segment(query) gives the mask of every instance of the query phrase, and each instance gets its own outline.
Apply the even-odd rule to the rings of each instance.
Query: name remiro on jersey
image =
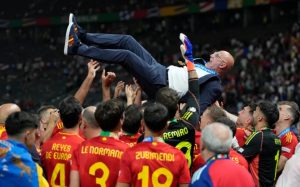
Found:
[[[189,133],[188,129],[189,128],[185,127],[174,131],[166,132],[163,134],[163,138],[166,139],[170,139],[176,137],[180,137],[185,135]]]

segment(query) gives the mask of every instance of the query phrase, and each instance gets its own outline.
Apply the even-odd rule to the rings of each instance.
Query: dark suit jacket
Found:
[[[220,77],[217,75],[209,74],[205,76],[198,79],[199,85],[199,91],[200,91],[199,95],[200,113],[200,117],[202,114],[205,110],[208,107],[220,98],[222,93],[223,87],[222,88]]]

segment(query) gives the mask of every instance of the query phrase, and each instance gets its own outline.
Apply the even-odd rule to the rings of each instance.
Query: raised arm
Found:
[[[219,107],[225,112],[226,116],[234,122],[236,123],[237,121],[238,116],[234,115],[235,114],[230,113],[226,110],[220,105],[219,101],[216,101],[214,104]]]
[[[133,104],[136,96],[136,92],[137,91],[133,90],[132,86],[134,85],[126,85],[125,88],[125,92],[127,100],[127,106],[129,106]]]
[[[115,80],[116,76],[117,75],[113,72],[107,72],[107,75],[104,68],[103,70],[101,78],[102,82],[102,91],[103,99],[101,100],[106,101],[107,101],[111,99],[110,89],[111,83]]]
[[[192,53],[192,45],[188,38],[183,34],[181,32],[180,37],[179,37],[182,43],[180,47],[182,55],[185,60],[185,64],[188,72],[189,84],[189,92],[188,90],[186,97],[187,95],[186,105],[181,113],[182,113],[181,118],[183,120],[189,123],[193,126],[196,127],[198,126],[200,111],[200,107],[198,101],[199,93],[198,76],[195,69]]]
[[[79,101],[82,105],[84,101],[95,77],[96,76],[96,72],[100,69],[100,66],[98,62],[93,60],[90,60],[88,63],[88,73],[85,79],[76,93],[75,93],[74,97],[79,100]]]
[[[55,111],[50,112],[50,116],[48,125],[42,137],[41,138],[41,142],[44,143],[51,137],[54,129],[60,117],[59,112],[58,110],[53,110]]]
[[[135,87],[134,85],[135,88],[134,89],[136,93],[136,96],[134,100],[134,104],[138,105],[136,106],[141,106],[142,102],[142,91],[141,87],[138,83],[136,78],[133,78],[134,83]]]
[[[125,87],[125,82],[121,81],[119,81],[116,86],[114,92],[114,98],[116,98],[121,94]]]

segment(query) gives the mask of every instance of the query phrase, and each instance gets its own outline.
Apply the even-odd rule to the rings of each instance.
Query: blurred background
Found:
[[[191,40],[194,48],[194,57],[202,57],[206,60],[213,51],[223,49],[228,50],[234,55],[236,63],[232,71],[223,79],[224,91],[223,96],[225,108],[229,111],[235,113],[247,102],[265,99],[275,102],[282,100],[292,100],[300,104],[300,54],[300,3],[296,0],[159,0],[79,0],[25,0],[21,1],[11,0],[0,6],[0,49],[1,53],[0,64],[0,104],[7,102],[14,102],[20,105],[23,110],[34,111],[42,105],[49,104],[57,105],[59,101],[67,95],[74,94],[86,76],[88,59],[63,55],[63,48],[69,12],[73,12],[76,16],[79,25],[89,32],[99,32],[129,34],[133,36],[161,63],[167,66],[176,63],[180,55],[178,34],[183,31]],[[102,100],[100,73],[95,80],[84,105],[94,104]],[[132,78],[121,66],[109,65],[107,69],[116,72],[118,80],[124,80],[128,83],[132,83]]]

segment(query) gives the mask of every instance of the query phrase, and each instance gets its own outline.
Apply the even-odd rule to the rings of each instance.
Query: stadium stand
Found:
[[[133,35],[161,63],[166,65],[175,63],[180,55],[178,48],[179,44],[178,33],[183,32],[189,35],[194,44],[195,57],[201,56],[207,59],[211,51],[218,49],[228,49],[234,53],[237,64],[230,75],[223,80],[225,105],[230,112],[237,112],[245,102],[268,98],[275,101],[289,99],[294,99],[299,105],[299,75],[295,72],[299,72],[299,45],[300,41],[297,1],[289,1],[281,4],[259,6],[242,9],[234,9],[226,11],[214,11],[198,14],[185,14],[181,16],[162,17],[140,20],[106,23],[86,23],[80,24],[90,32],[120,33]],[[3,53],[0,63],[1,74],[0,79],[1,91],[1,100],[19,103],[26,110],[32,110],[37,108],[42,104],[48,103],[55,104],[66,95],[73,92],[78,88],[86,73],[86,59],[62,56],[62,51],[66,25],[42,27],[37,26],[16,28],[1,28],[0,33],[4,36],[0,39],[2,44],[0,48]],[[24,5],[26,8],[13,15],[9,8],[13,6],[13,1],[6,5],[7,11],[1,12],[2,18],[20,18],[46,16],[66,16],[69,11],[76,9],[75,14],[88,14],[96,12],[105,12],[129,9],[150,8],[148,7],[182,4],[184,1],[144,1],[137,3],[133,0],[123,4],[117,5],[112,1],[101,1],[102,5],[97,5],[98,1],[89,1],[74,3],[66,1],[58,7],[57,1],[45,1],[41,0]],[[100,99],[100,83],[96,81],[86,102],[87,105]],[[131,81],[130,76],[121,68],[117,66],[108,66],[111,70],[116,71],[118,79]],[[99,7],[107,10],[100,10],[90,7]],[[89,9],[94,9],[90,13]]]

